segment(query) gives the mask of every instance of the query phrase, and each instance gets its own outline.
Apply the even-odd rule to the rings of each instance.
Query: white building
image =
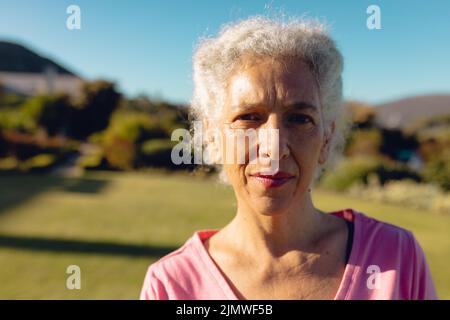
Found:
[[[57,74],[53,69],[49,69],[44,73],[34,73],[10,72],[0,71],[0,85],[8,92],[14,93],[25,96],[33,96],[43,94],[47,94],[64,93],[70,95],[68,96],[76,97],[80,94],[83,81],[84,80],[76,76],[65,74]]]

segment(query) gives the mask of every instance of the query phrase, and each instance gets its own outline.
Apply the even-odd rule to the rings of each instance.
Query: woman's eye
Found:
[[[250,114],[246,114],[238,116],[236,120],[251,121],[258,121],[262,118],[258,115],[253,113],[248,113]]]
[[[313,119],[309,116],[301,114],[294,114],[290,116],[289,117],[289,121],[291,122],[303,124],[309,123],[313,123]]]

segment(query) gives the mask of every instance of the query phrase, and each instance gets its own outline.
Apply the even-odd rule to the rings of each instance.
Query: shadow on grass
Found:
[[[67,253],[77,253],[101,255],[119,255],[137,257],[150,257],[157,258],[165,255],[177,249],[177,247],[166,247],[126,244],[122,244],[110,242],[104,242],[76,240],[48,238],[0,235],[0,248],[11,248],[40,251]]]
[[[40,194],[50,190],[81,193],[94,194],[100,193],[108,184],[110,180],[93,178],[69,178],[45,174],[31,174],[9,173],[0,173],[0,214],[4,213],[8,210],[27,201]]]

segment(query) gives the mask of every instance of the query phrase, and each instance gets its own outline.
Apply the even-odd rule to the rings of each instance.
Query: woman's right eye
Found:
[[[236,120],[251,121],[258,121],[262,118],[257,114],[253,113],[247,113],[249,114],[244,114],[237,117]]]

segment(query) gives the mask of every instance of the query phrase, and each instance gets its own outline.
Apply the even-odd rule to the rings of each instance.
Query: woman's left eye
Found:
[[[289,116],[289,121],[297,123],[312,123],[313,121],[313,119],[309,116],[302,114],[294,114]]]

